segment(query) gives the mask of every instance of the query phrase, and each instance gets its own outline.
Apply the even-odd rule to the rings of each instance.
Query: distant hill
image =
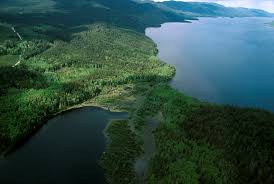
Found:
[[[171,1],[164,1],[166,2],[162,2],[156,3],[161,6],[165,6],[178,12],[187,14],[195,16],[211,16],[216,17],[214,16],[231,17],[273,17],[274,15],[268,12],[261,10],[256,9],[240,8],[236,8],[226,7],[219,4],[213,3],[209,3],[191,2]]]
[[[13,148],[34,133],[54,114],[76,107],[80,107],[83,102],[100,106],[112,110],[128,111],[128,120],[114,121],[109,124],[106,131],[109,140],[102,158],[98,163],[103,167],[107,182],[111,184],[158,183],[211,184],[235,184],[256,183],[273,184],[274,162],[273,145],[274,115],[265,111],[224,106],[219,106],[199,101],[180,93],[167,84],[174,75],[176,68],[157,59],[157,48],[155,43],[143,33],[146,27],[157,26],[165,22],[180,22],[199,16],[268,16],[267,11],[227,8],[216,4],[171,2],[157,3],[147,0],[0,0],[0,143],[0,159]],[[0,175],[1,183],[21,183],[15,172],[8,172],[5,160],[1,160]],[[26,171],[33,178],[39,177],[36,172]],[[71,144],[71,149],[78,149],[77,145]],[[5,182],[5,177],[12,180]],[[56,178],[64,180],[69,178]]]
[[[190,3],[173,1],[169,1],[158,3],[148,0],[65,0],[1,0],[0,5],[0,20],[3,22],[7,22],[13,25],[20,23],[25,25],[44,24],[68,26],[68,27],[99,22],[104,22],[126,28],[132,29],[143,32],[146,27],[157,26],[165,22],[181,22],[187,20],[194,19],[199,16],[219,16],[234,17],[257,16],[273,16],[270,13],[260,10],[241,8],[229,8],[213,3]]]
[[[37,22],[40,23],[70,25],[74,26],[77,25],[88,24],[101,21],[124,27],[140,31],[144,31],[145,28],[151,26],[157,26],[164,22],[177,21],[185,21],[186,15],[177,13],[170,9],[163,9],[155,4],[151,3],[140,3],[135,1],[127,0],[52,0],[1,0],[0,5],[0,20],[7,22],[16,24],[17,22],[33,24]]]

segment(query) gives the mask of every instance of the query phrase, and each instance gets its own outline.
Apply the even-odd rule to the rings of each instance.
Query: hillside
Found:
[[[217,17],[215,16],[230,17],[273,17],[273,14],[269,13],[265,11],[256,9],[238,8],[233,8],[227,7],[214,3],[207,3],[191,2],[171,1],[165,1],[157,4],[163,5],[167,7],[182,13],[194,15],[192,16],[210,16]]]
[[[128,0],[114,0],[116,1],[108,0],[81,0],[77,1],[69,0],[25,0],[13,0],[1,2],[0,15],[0,20],[7,22],[10,24],[17,24],[20,22],[25,25],[40,24],[44,24],[68,26],[74,26],[93,23],[94,22],[102,21],[132,29],[142,31],[149,26],[159,26],[161,23],[169,21],[184,21],[185,16],[168,10],[164,10],[150,3],[138,3]]]
[[[186,96],[168,86],[168,81],[175,75],[175,68],[157,59],[157,48],[154,42],[143,34],[146,27],[157,26],[164,22],[183,21],[192,17],[182,12],[157,3],[123,0],[5,0],[0,2],[0,105],[0,154],[8,153],[15,145],[19,144],[41,127],[49,118],[60,112],[85,105],[94,105],[113,110],[123,110],[129,112],[130,118],[125,121],[112,121],[106,132],[111,140],[100,162],[104,169],[107,180],[111,183],[137,183],[137,181],[144,181],[151,184],[156,183],[215,184],[224,183],[233,184],[258,183],[273,184],[273,171],[274,114],[265,111],[227,106],[211,105]],[[158,128],[149,134],[155,137],[156,150],[145,169],[143,178],[138,178],[135,169],[135,160],[145,152],[143,135],[152,118],[157,120]],[[213,14],[214,12],[196,9],[192,9],[191,14]],[[221,13],[219,8],[215,16]],[[22,39],[16,33],[21,35]]]
[[[101,95],[110,94],[118,88],[122,89],[128,85],[129,90],[133,87],[135,82],[141,82],[164,81],[170,79],[174,71],[172,67],[162,63],[155,57],[156,49],[152,41],[141,34],[127,30],[102,24],[93,24],[83,28],[87,30],[73,34],[73,38],[70,42],[56,41],[52,43],[45,41],[25,41],[20,43],[8,42],[3,46],[8,54],[18,53],[22,52],[21,57],[22,59],[21,64],[15,67],[7,66],[0,67],[1,84],[1,95],[0,100],[1,104],[0,131],[0,152],[2,152],[11,145],[15,144],[17,140],[30,133],[43,122],[43,119],[50,115],[63,110],[69,107]],[[120,93],[109,96],[114,98]],[[34,53],[34,47],[37,48]]]

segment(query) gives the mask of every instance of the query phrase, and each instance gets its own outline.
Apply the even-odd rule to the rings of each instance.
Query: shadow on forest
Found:
[[[48,87],[48,84],[46,79],[41,73],[36,71],[30,70],[25,66],[23,65],[19,65],[21,66],[13,67],[9,67],[11,66],[5,67],[0,67],[0,79],[1,77],[0,84],[1,88],[0,92],[0,96],[4,95],[9,92],[8,91],[9,88],[14,89],[43,89]]]
[[[98,22],[104,22],[121,27],[133,29],[143,33],[146,27],[157,26],[164,22],[171,21],[179,21],[181,22],[185,20],[185,16],[168,11],[164,11],[157,7],[147,3],[141,4],[131,1],[123,1],[97,0],[90,2],[89,1],[55,0],[56,2],[55,9],[61,10],[57,12],[37,13],[20,13],[20,10],[16,13],[0,13],[0,19],[5,22],[19,28],[26,27],[31,27],[34,25],[49,25],[63,29],[62,30],[62,34],[52,33],[53,38],[59,37],[59,39],[67,40],[70,32],[70,28],[82,25],[86,25]],[[31,35],[26,36],[30,37]]]

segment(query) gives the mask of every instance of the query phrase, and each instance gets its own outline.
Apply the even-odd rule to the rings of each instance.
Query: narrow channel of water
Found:
[[[44,126],[28,141],[14,152],[4,159],[0,161],[0,184],[7,184],[23,183],[32,184],[59,184],[63,183],[68,184],[85,184],[90,183],[99,184],[104,183],[104,177],[102,169],[98,164],[98,162],[106,146],[106,139],[103,133],[106,126],[111,119],[126,119],[129,115],[126,113],[116,113],[107,111],[100,108],[90,107],[86,107],[61,114],[52,119]]]

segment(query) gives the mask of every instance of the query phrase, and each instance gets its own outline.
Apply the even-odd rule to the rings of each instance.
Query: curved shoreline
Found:
[[[99,108],[110,112],[122,112],[129,113],[120,109],[116,109],[97,104],[98,103],[86,103],[89,101],[86,101],[81,104],[75,105],[67,108],[56,113],[50,115],[45,118],[42,122],[42,123],[37,126],[28,134],[20,139],[14,144],[9,147],[0,155],[0,159],[3,159],[18,148],[22,146],[30,139],[45,125],[46,125],[49,120],[59,115],[70,112],[71,111],[87,107],[95,108]],[[110,120],[108,124],[111,122]]]
[[[230,106],[242,108],[258,109],[274,113],[274,107],[272,103],[272,97],[270,93],[273,89],[270,84],[272,80],[266,77],[272,73],[265,66],[271,67],[269,60],[269,56],[261,57],[268,64],[262,65],[255,63],[256,59],[249,59],[241,55],[240,50],[235,58],[225,59],[220,58],[229,51],[220,50],[220,54],[216,53],[216,61],[214,59],[214,44],[210,44],[208,51],[211,55],[209,57],[212,61],[205,61],[203,57],[208,55],[203,48],[197,50],[197,56],[192,56],[196,51],[192,50],[188,51],[188,44],[198,45],[199,33],[204,37],[210,37],[210,29],[213,29],[215,24],[221,24],[225,21],[236,24],[237,28],[247,27],[246,30],[253,30],[249,26],[255,24],[256,27],[261,26],[258,31],[262,34],[265,29],[272,35],[273,31],[268,27],[271,27],[270,19],[264,18],[248,18],[250,17],[239,18],[236,22],[226,17],[215,20],[211,18],[201,17],[200,21],[193,21],[193,25],[185,25],[180,22],[168,22],[161,24],[161,28],[153,27],[146,28],[146,35],[157,43],[157,47],[159,51],[158,58],[164,60],[167,64],[171,64],[177,68],[176,74],[170,84],[175,89],[187,95],[207,103],[218,105]],[[244,75],[243,79],[236,83],[230,79],[229,72],[214,72],[219,70],[222,71],[222,65],[227,67],[232,70],[235,70],[235,75],[239,76]],[[262,42],[264,38],[256,38],[252,44],[264,43],[268,45],[269,42]],[[266,72],[256,71],[257,79],[252,73],[256,67]],[[196,61],[194,62],[181,62],[181,58]],[[233,32],[231,37],[241,36],[241,32],[236,34]],[[254,88],[255,83],[249,82],[258,80],[259,84]],[[247,60],[254,62],[254,66],[247,64]],[[228,44],[228,46],[239,43],[234,41]],[[241,45],[245,51],[250,47]],[[220,38],[217,42],[226,41],[228,40]],[[240,83],[243,83],[240,89],[236,90]],[[215,70],[206,68],[206,64]],[[170,30],[177,33],[170,35]],[[179,39],[178,43],[174,44],[176,39]],[[184,35],[191,36],[184,39]],[[185,28],[185,31],[177,31]],[[271,49],[263,49],[267,52]],[[236,50],[230,48],[231,52]],[[218,60],[224,60],[221,62],[216,62]],[[198,34],[196,39],[194,34]],[[210,38],[205,40],[210,42]],[[177,48],[181,46],[183,50]],[[242,41],[244,45],[247,42]],[[227,31],[229,36],[230,30]],[[204,31],[199,31],[204,28]],[[182,53],[187,56],[184,57]],[[257,49],[259,53],[261,51]],[[231,77],[236,81],[235,78]],[[170,47],[170,49],[165,48]],[[251,93],[247,91],[252,91]]]
[[[49,119],[61,114],[65,113],[78,109],[86,107],[92,107],[99,108],[112,112],[127,112],[127,111],[117,108],[108,107],[108,106],[101,105],[97,103],[87,101],[80,104],[69,107],[66,108],[45,118],[45,120],[40,124],[42,125],[37,126],[33,132],[32,132],[24,138],[21,139],[23,140],[19,140],[18,144],[13,145],[8,151],[4,153],[4,156],[9,153],[11,152],[18,147],[22,145],[36,133],[40,130],[40,128],[46,124]],[[109,121],[103,132],[105,136],[105,131],[111,122],[112,121]],[[156,43],[153,40],[153,42],[156,46],[157,47]],[[142,157],[145,153],[140,156]],[[137,160],[139,157],[135,159]],[[212,104],[211,102],[210,104]],[[107,143],[108,145],[108,142]]]

